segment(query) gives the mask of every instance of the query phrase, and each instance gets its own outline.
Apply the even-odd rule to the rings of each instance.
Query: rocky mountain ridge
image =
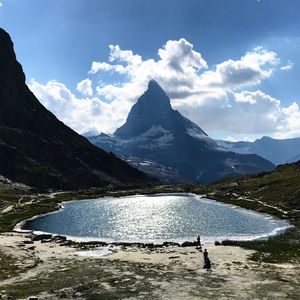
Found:
[[[276,165],[295,162],[300,159],[300,138],[280,139],[276,139],[269,137],[265,136],[252,142],[244,141],[233,142],[221,140],[217,141],[221,146],[229,150],[237,153],[246,154],[256,154],[270,161]]]

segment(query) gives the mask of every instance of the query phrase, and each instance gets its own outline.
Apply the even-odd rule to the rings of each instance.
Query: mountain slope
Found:
[[[63,188],[63,189],[110,185],[140,184],[150,182],[149,178],[145,175],[114,156],[113,154],[109,154],[95,146],[66,126],[60,121],[41,104],[25,84],[25,77],[21,65],[17,62],[10,37],[4,30],[0,28],[0,174],[10,179],[40,188]]]
[[[300,161],[300,154],[299,154],[295,156],[294,156],[286,161],[287,163],[291,163]]]
[[[222,141],[218,141],[219,144],[224,147],[231,151],[239,153],[248,154],[256,154],[270,161],[276,165],[281,164],[288,162],[294,162],[300,159],[300,138],[282,139],[275,139],[268,137],[263,137],[260,139],[258,139],[253,142],[248,142],[242,141],[236,142]]]
[[[213,192],[215,199],[227,199],[236,204],[241,206],[245,202],[251,209],[251,201],[255,200],[265,208],[260,210],[267,212],[269,211],[273,214],[274,212],[280,216],[286,217],[284,211],[293,211],[292,213],[299,216],[300,204],[300,189],[299,185],[300,179],[300,162],[290,164],[286,164],[278,166],[271,172],[265,172],[258,174],[236,177],[219,181],[209,186],[207,192]]]
[[[156,81],[150,80],[147,91],[141,96],[131,110],[124,125],[117,129],[114,135],[109,135],[101,134],[98,136],[89,138],[90,141],[106,150],[112,151],[118,155],[128,155],[151,160],[170,168],[175,169],[182,182],[191,182],[208,183],[221,178],[240,174],[253,173],[266,170],[270,170],[274,167],[271,163],[256,155],[242,155],[231,152],[222,147],[212,139],[198,126],[183,116],[177,111],[172,109],[169,98]]]

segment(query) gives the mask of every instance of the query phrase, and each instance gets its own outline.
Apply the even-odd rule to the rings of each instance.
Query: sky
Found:
[[[276,138],[300,137],[300,95],[298,79],[300,75],[300,1],[294,0],[99,0],[0,0],[0,26],[10,34],[14,42],[17,57],[24,69],[29,87],[42,103],[60,119],[80,134],[93,135],[103,132],[112,133],[124,123],[131,107],[145,90],[150,79],[156,79],[169,96],[173,107],[196,123],[213,138],[231,140],[252,140],[267,135]]]

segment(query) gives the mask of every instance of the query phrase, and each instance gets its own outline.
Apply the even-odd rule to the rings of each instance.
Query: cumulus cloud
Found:
[[[61,120],[80,133],[91,132],[106,132],[111,133],[124,122],[131,107],[145,90],[150,79],[156,79],[165,90],[172,100],[172,106],[194,121],[206,131],[213,132],[221,131],[233,136],[268,134],[278,137],[300,136],[300,111],[296,102],[285,108],[279,100],[259,90],[260,83],[273,75],[276,69],[287,70],[288,66],[293,67],[290,60],[286,66],[281,66],[279,58],[275,52],[258,47],[246,53],[236,60],[230,59],[219,63],[214,66],[209,66],[199,51],[195,50],[191,43],[182,38],[178,40],[170,40],[157,51],[157,59],[152,58],[146,59],[130,50],[124,50],[118,45],[109,45],[109,55],[107,61],[93,61],[89,73],[90,79],[86,79],[77,84],[77,90],[83,94],[83,99],[77,99],[66,86],[55,81],[50,81],[46,85],[42,85],[35,81],[31,83],[30,87],[47,108],[54,112]],[[121,74],[123,79],[99,84],[99,80],[106,72],[119,78]],[[97,96],[93,93],[92,85],[94,85]]]
[[[116,46],[110,45],[110,51],[109,62],[93,62],[90,73],[94,74],[98,72],[113,72],[121,74],[126,74],[128,79],[124,85],[119,85],[114,88],[110,86],[109,91],[101,87],[96,89],[102,96],[104,90],[108,99],[113,99],[120,96],[124,91],[124,97],[128,97],[129,89],[139,92],[145,87],[147,82],[152,78],[158,81],[172,98],[185,98],[191,95],[197,95],[205,93],[215,93],[219,90],[230,89],[237,89],[257,85],[273,74],[274,68],[280,61],[275,52],[269,51],[259,47],[247,53],[238,60],[228,60],[216,65],[214,69],[208,70],[208,64],[202,57],[201,53],[194,50],[193,45],[184,39],[176,41],[168,41],[162,48],[158,49],[159,60],[149,59],[143,60],[141,56],[134,53],[128,50],[122,50],[117,44]],[[110,90],[111,94],[107,94]]]
[[[158,49],[158,60],[150,59],[143,60],[141,56],[132,52],[131,50],[122,50],[119,45],[109,45],[110,51],[109,62],[92,62],[92,66],[89,73],[94,74],[100,72],[112,72],[127,75],[128,80],[122,85],[118,85],[110,86],[109,89],[101,87],[96,89],[101,96],[105,90],[106,97],[113,99],[119,97],[123,97],[127,98],[133,91],[136,95],[142,92],[150,79],[155,79],[171,94],[176,97],[193,91],[193,85],[198,76],[199,71],[208,67],[207,62],[202,58],[201,54],[193,49],[193,45],[184,39],[177,40],[179,41],[172,40],[168,41],[162,48]],[[107,94],[110,90],[111,94]]]
[[[258,90],[254,92],[244,91],[239,93],[237,92],[227,92],[222,96],[216,98],[209,96],[201,103],[193,102],[188,100],[179,103],[175,103],[175,107],[196,122],[205,124],[205,130],[212,131],[217,131],[221,130],[229,132],[253,134],[262,134],[276,131],[276,129],[281,123],[285,116],[280,105],[280,101]]]
[[[299,105],[295,102],[293,102],[289,107],[285,108],[283,108],[283,113],[285,117],[279,126],[277,132],[275,132],[274,136],[280,138],[299,137],[300,135],[300,114]]]
[[[80,92],[85,96],[91,96],[93,95],[92,82],[90,79],[87,79],[83,80],[77,84],[77,90]]]
[[[208,68],[207,63],[202,57],[200,53],[193,50],[193,45],[184,39],[182,38],[178,41],[168,41],[164,46],[164,47],[158,50],[158,54],[163,62],[172,69],[178,72],[182,73],[186,72],[186,68],[197,68],[195,69]]]
[[[76,131],[82,134],[97,134],[100,132],[112,132],[116,127],[121,125],[124,121],[124,117],[128,114],[130,107],[127,102],[115,101],[109,104],[97,97],[78,98],[63,84],[53,80],[44,85],[32,80],[29,85],[30,89],[47,109],[48,109],[67,125]]]
[[[125,68],[121,65],[112,65],[108,63],[104,62],[95,62],[95,60],[92,64],[92,65],[91,69],[89,73],[94,74],[100,71],[109,72],[109,71],[118,73],[122,74],[127,72]]]
[[[228,60],[217,65],[215,72],[209,72],[203,75],[203,79],[206,79],[210,85],[214,86],[218,86],[222,88],[227,88],[234,89],[241,88],[247,86],[251,86],[259,84],[265,79],[269,77],[273,74],[273,66],[279,63],[276,52],[268,51],[260,47],[256,47],[253,51],[247,53],[238,60]]]

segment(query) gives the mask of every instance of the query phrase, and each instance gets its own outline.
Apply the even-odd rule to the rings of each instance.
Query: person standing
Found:
[[[204,261],[204,265],[205,267],[208,258],[208,254],[207,249],[204,249],[203,256]]]
[[[201,238],[198,234],[197,241],[197,248],[200,248],[201,250]]]
[[[206,269],[208,270],[206,271],[210,271],[211,269],[211,262],[208,256],[208,253],[206,248],[203,253],[204,264],[203,268]]]

